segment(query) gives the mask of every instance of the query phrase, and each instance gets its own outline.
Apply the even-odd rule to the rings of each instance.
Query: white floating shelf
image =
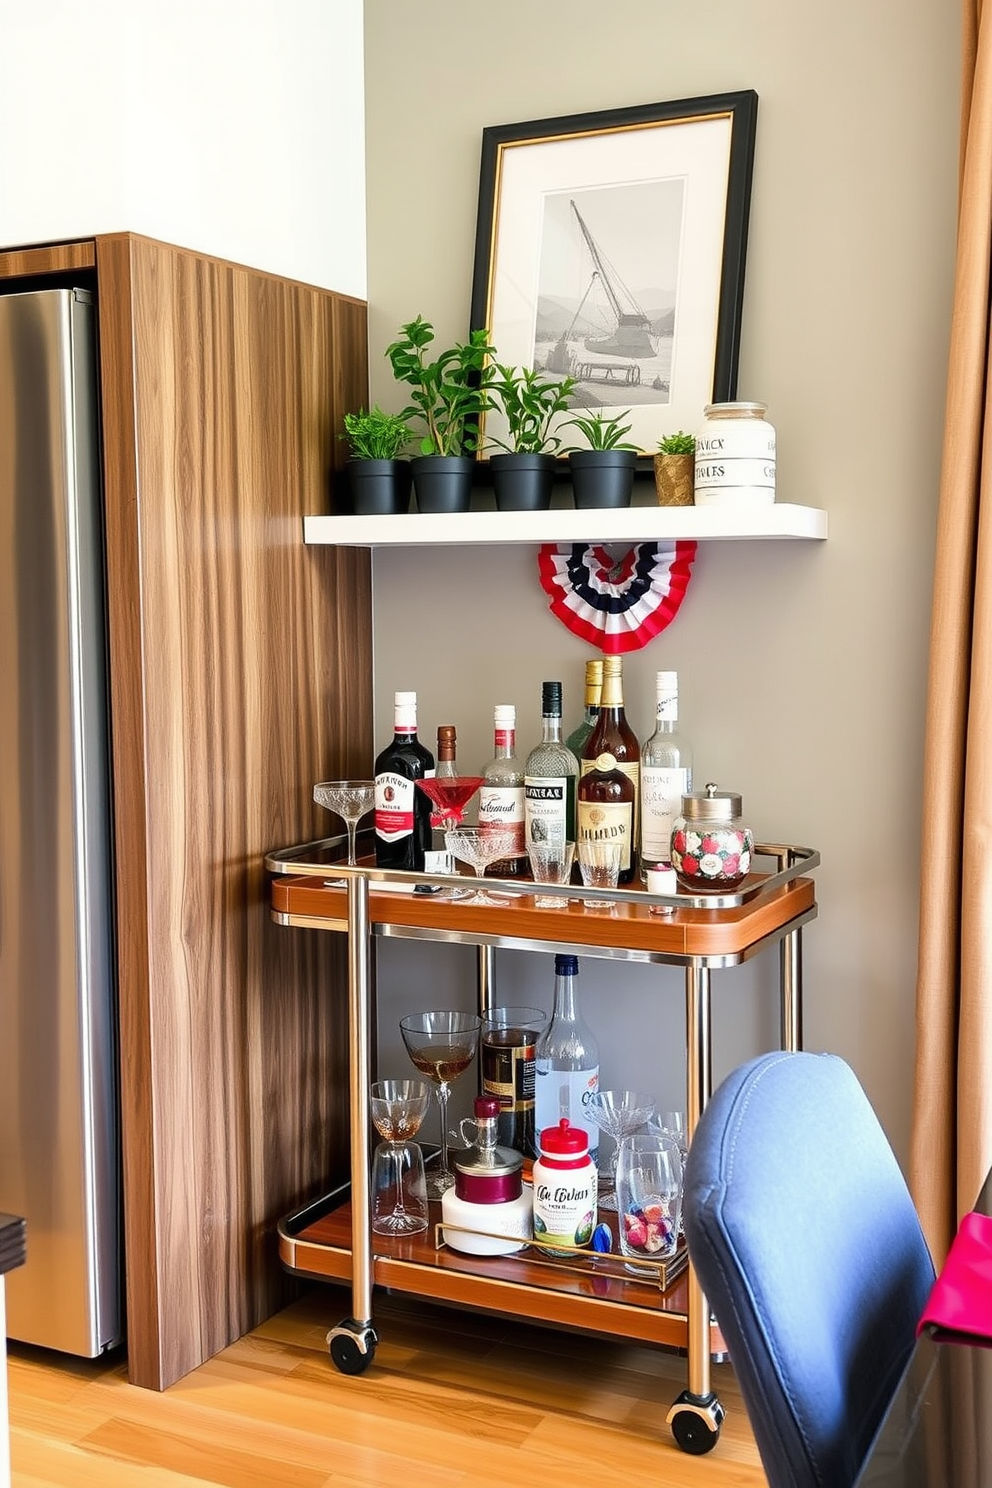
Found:
[[[616,509],[578,510],[570,506],[542,512],[471,512],[447,515],[414,513],[397,516],[309,516],[304,518],[305,543],[368,547],[563,543],[590,542],[638,542],[674,540],[823,539],[827,538],[827,512],[819,508],[776,503],[737,509],[727,506],[680,507],[638,506]]]

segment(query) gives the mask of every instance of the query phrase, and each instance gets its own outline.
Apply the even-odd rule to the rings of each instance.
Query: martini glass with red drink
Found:
[[[483,783],[483,777],[459,776],[437,776],[426,779],[417,779],[416,784],[430,799],[434,807],[431,817],[431,828],[445,829],[462,825],[465,807]]]

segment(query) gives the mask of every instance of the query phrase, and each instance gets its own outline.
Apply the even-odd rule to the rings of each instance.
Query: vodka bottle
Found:
[[[416,871],[424,870],[424,853],[431,848],[431,802],[423,792],[416,789],[414,781],[434,775],[435,763],[432,753],[417,739],[416,692],[397,692],[394,697],[394,737],[376,759],[374,769],[375,797],[375,841],[377,866]]]
[[[495,862],[486,869],[489,876],[499,878],[512,877],[523,871],[526,861],[524,795],[524,770],[516,755],[515,742],[516,715],[514,705],[495,705],[494,714],[494,758],[482,769],[483,783],[479,792],[478,819],[480,828],[511,829],[514,835],[514,851],[506,858]]]
[[[690,745],[678,728],[678,677],[676,671],[659,671],[657,675],[657,719],[655,731],[644,744],[641,763],[641,845],[640,862],[642,879],[648,867],[670,864],[671,837],[674,819],[680,815],[682,795],[692,792],[692,758]]]
[[[602,657],[585,662],[585,682],[584,715],[583,720],[567,738],[566,743],[570,750],[581,760],[582,752],[598,718],[602,686],[603,664]]]
[[[575,820],[576,784],[579,768],[577,758],[562,741],[562,687],[558,680],[542,683],[542,740],[528,753],[524,774],[526,843],[557,840],[575,841]]]
[[[550,1023],[537,1042],[535,1058],[535,1122],[538,1145],[542,1130],[557,1125],[563,1116],[574,1126],[581,1126],[588,1136],[590,1154],[594,1161],[598,1160],[599,1129],[588,1117],[588,1107],[599,1086],[599,1049],[593,1034],[579,1014],[577,1003],[576,981],[578,973],[578,956],[558,953],[555,957],[555,994],[553,1014]]]

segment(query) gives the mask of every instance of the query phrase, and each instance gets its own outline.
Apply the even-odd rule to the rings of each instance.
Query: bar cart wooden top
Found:
[[[365,880],[368,935],[548,951],[566,947],[584,955],[710,970],[736,966],[795,932],[817,915],[814,885],[809,873],[820,861],[814,850],[790,846],[758,846],[755,860],[772,859],[771,872],[754,873],[732,893],[662,896],[634,887],[596,893],[611,902],[607,910],[587,908],[581,887],[540,885],[541,906],[531,882],[483,880],[486,894],[506,890],[513,896],[495,904],[442,898],[437,891],[453,884],[450,877],[378,869],[370,858],[347,868],[340,860],[344,840],[335,838],[269,855],[273,918],[281,924],[349,934],[353,880]],[[439,1244],[440,1206],[436,1210],[427,1233],[401,1240],[371,1236],[370,1276],[373,1283],[437,1299],[679,1348],[687,1347],[688,1274],[684,1269],[665,1286],[640,1278],[630,1281],[615,1256],[549,1265],[541,1256],[477,1257]],[[280,1256],[285,1267],[296,1274],[355,1284],[355,1222],[348,1183],[279,1224]],[[722,1355],[725,1344],[714,1323],[708,1329],[709,1350]],[[475,880],[460,875],[457,886],[470,889]],[[364,1183],[358,1182],[353,1191],[364,1196]]]
[[[781,865],[776,873],[751,874],[733,894],[660,896],[632,887],[601,893],[613,901],[608,912],[584,906],[581,888],[541,885],[541,898],[560,897],[561,903],[553,909],[538,907],[531,883],[485,881],[487,889],[502,887],[514,895],[501,905],[476,905],[470,900],[446,901],[429,893],[414,892],[418,884],[425,889],[450,881],[424,874],[403,874],[376,869],[373,861],[361,860],[353,870],[331,860],[317,861],[335,840],[309,846],[313,853],[307,862],[287,854],[273,855],[267,865],[278,874],[272,885],[272,915],[279,923],[348,932],[347,877],[357,873],[369,878],[369,917],[374,933],[480,944],[577,947],[587,954],[679,964],[699,960],[712,967],[740,964],[787,927],[816,915],[814,883],[802,870],[815,867],[820,857],[809,848],[757,847],[755,856],[774,856]],[[402,884],[405,891],[379,889],[381,883]],[[473,880],[460,876],[459,885],[468,886]],[[671,909],[666,915],[651,911],[662,907]]]

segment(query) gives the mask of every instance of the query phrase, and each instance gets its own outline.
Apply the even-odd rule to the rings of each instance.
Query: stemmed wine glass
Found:
[[[400,1022],[400,1030],[408,1053],[417,1070],[435,1084],[440,1113],[441,1137],[439,1166],[428,1174],[428,1195],[438,1199],[455,1181],[448,1164],[447,1107],[450,1084],[471,1065],[477,1051],[483,1021],[476,1015],[449,1009],[436,1009],[406,1016]]]
[[[348,866],[356,866],[356,833],[359,820],[373,810],[375,802],[374,781],[342,780],[320,783],[314,786],[313,795],[315,802],[341,817],[345,821],[348,833]]]
[[[446,831],[445,838],[447,849],[454,857],[472,867],[478,880],[482,879],[486,869],[491,863],[513,856],[517,850],[517,835],[512,829],[490,826],[483,827],[463,825]],[[466,904],[489,905],[497,906],[502,902],[500,897],[488,894],[479,887],[462,902]]]
[[[378,1173],[383,1160],[391,1165],[394,1175],[392,1183],[393,1207],[389,1212],[374,1214],[372,1228],[376,1233],[406,1235],[426,1230],[428,1221],[425,1190],[423,1186],[423,1159],[414,1141],[430,1104],[430,1087],[421,1080],[387,1080],[373,1083],[371,1087],[371,1117],[377,1131],[383,1139],[374,1156],[373,1174]],[[406,1192],[411,1191],[411,1207],[407,1207]]]
[[[601,1179],[599,1206],[607,1210],[617,1210],[616,1185],[617,1164],[620,1143],[627,1137],[639,1132],[653,1116],[656,1108],[656,1097],[629,1090],[609,1091],[596,1091],[586,1110],[589,1119],[616,1143],[611,1159],[609,1186],[605,1190]]]

